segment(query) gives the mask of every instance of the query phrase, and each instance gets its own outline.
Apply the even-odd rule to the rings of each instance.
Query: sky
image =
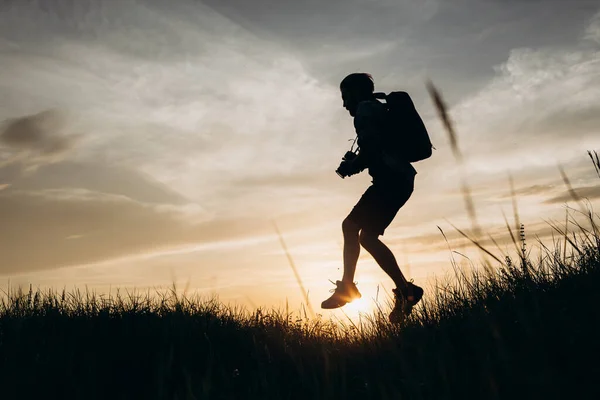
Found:
[[[430,159],[414,164],[418,172],[415,193],[383,235],[407,275],[421,285],[433,285],[452,271],[450,247],[468,254],[476,265],[482,254],[469,251],[452,225],[471,232],[460,183],[468,183],[482,230],[496,239],[503,249],[509,249],[503,213],[515,225],[509,176],[513,178],[520,219],[530,237],[550,238],[549,220],[563,220],[570,199],[558,168],[562,166],[576,191],[593,205],[600,197],[599,179],[585,151],[600,149],[600,7],[596,1],[506,0],[335,0],[323,1],[141,0],[7,0],[0,7],[0,285],[91,289],[101,292],[122,288],[150,289],[175,285],[201,295],[218,295],[222,301],[254,307],[299,307],[303,299],[274,226],[280,231],[314,308],[329,295],[330,280],[341,279],[341,222],[371,181],[365,173],[342,181],[334,172],[354,135],[351,116],[342,108],[338,82],[350,72],[371,72],[377,91],[407,90],[425,122],[436,150]],[[459,166],[425,87],[429,78],[440,89],[449,108],[464,161]],[[389,291],[392,283],[363,250],[356,278],[365,297],[374,298],[379,287]]]

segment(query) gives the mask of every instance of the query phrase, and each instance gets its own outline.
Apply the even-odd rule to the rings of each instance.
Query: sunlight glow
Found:
[[[355,300],[348,304],[344,307],[344,311],[350,316],[357,316],[360,314],[372,313],[372,308],[370,302],[363,296],[362,298]]]

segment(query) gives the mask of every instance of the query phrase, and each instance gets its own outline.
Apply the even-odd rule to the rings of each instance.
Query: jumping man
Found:
[[[337,172],[342,177],[354,175],[367,168],[373,183],[364,193],[342,224],[344,241],[343,254],[344,271],[342,280],[337,282],[333,295],[322,303],[321,308],[326,309],[338,308],[362,296],[353,282],[361,245],[372,255],[378,264],[394,282],[396,287],[393,291],[395,298],[395,305],[389,317],[391,322],[395,323],[399,322],[412,311],[413,306],[420,300],[424,290],[405,279],[392,252],[379,238],[390,224],[399,210],[410,197],[413,191],[416,171],[408,161],[399,160],[386,154],[384,140],[386,133],[386,107],[374,97],[374,84],[371,75],[364,73],[353,73],[344,78],[340,84],[343,106],[354,119],[354,125],[357,135],[357,143],[360,150],[358,155],[347,153]]]

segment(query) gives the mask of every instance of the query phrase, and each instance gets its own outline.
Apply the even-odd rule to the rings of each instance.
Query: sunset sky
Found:
[[[354,136],[352,119],[342,107],[338,84],[350,72],[372,72],[377,91],[408,90],[425,121],[436,149],[431,159],[417,163],[416,191],[383,236],[410,277],[425,285],[451,271],[450,252],[437,226],[446,232],[454,249],[466,251],[450,223],[468,231],[470,226],[460,188],[461,174],[424,84],[430,78],[442,92],[450,108],[465,161],[464,167],[483,230],[506,244],[503,211],[514,225],[508,175],[514,178],[520,217],[530,235],[549,236],[548,220],[564,220],[568,195],[557,165],[561,164],[579,194],[598,204],[600,184],[585,150],[600,150],[600,7],[596,1],[504,0],[332,0],[322,1],[240,0],[178,1],[138,0],[4,0],[0,6],[0,287],[27,285],[60,288],[151,288],[173,284],[205,294],[217,293],[223,301],[249,305],[282,306],[287,299],[293,309],[303,300],[272,223],[278,226],[316,310],[341,274],[341,222],[371,181],[366,173],[342,181],[334,172]],[[378,284],[390,291],[391,282],[363,250],[355,279],[366,298],[374,297]],[[471,250],[475,265],[482,256]]]

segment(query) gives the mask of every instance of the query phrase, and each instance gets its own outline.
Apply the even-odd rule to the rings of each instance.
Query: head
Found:
[[[351,116],[355,116],[357,107],[360,102],[366,100],[373,98],[374,86],[374,82],[372,76],[367,73],[352,73],[344,78],[340,83],[340,87],[343,103],[343,107],[347,109]]]

